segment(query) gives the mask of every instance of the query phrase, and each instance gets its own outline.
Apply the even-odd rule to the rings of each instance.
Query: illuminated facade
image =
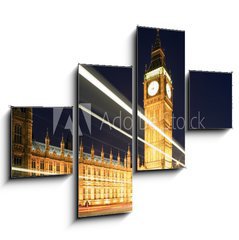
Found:
[[[12,166],[11,177],[18,177],[41,176],[49,175],[72,174],[72,147],[71,141],[67,141],[65,145],[63,136],[59,147],[50,145],[50,139],[47,131],[45,139],[45,143],[41,143],[37,141],[32,141],[32,135],[33,117],[32,108],[12,108]]]
[[[171,78],[166,69],[165,55],[163,50],[161,46],[159,35],[159,30],[157,30],[156,40],[151,52],[151,62],[148,68],[146,66],[144,78],[144,109],[145,115],[155,126],[159,128],[172,140],[172,123],[173,101],[172,102],[173,87]],[[172,162],[172,143],[169,141],[162,135],[149,125],[145,123],[144,137],[146,142],[150,144],[144,144],[144,162],[143,166],[139,166],[139,158],[138,161],[138,170],[157,169],[170,169],[173,167]],[[158,151],[159,148],[162,152]],[[165,154],[161,153],[164,152]]]
[[[114,204],[125,204],[123,203],[132,204],[132,177],[131,156],[130,147],[128,150],[123,162],[123,164],[121,160],[119,152],[117,158],[117,160],[113,159],[113,154],[111,150],[109,157],[110,158],[106,158],[104,153],[103,146],[101,152],[101,156],[96,156],[93,145],[92,145],[90,154],[84,152],[82,142],[79,150],[79,159],[78,170],[79,178],[78,185],[79,189],[78,193],[79,207],[98,206],[103,206]]]

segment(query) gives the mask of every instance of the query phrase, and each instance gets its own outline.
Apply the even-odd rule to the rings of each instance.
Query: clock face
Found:
[[[152,81],[148,86],[148,94],[149,96],[153,96],[156,95],[159,89],[159,83],[156,81]]]
[[[166,87],[166,92],[169,99],[171,98],[171,89],[169,84],[167,82]]]

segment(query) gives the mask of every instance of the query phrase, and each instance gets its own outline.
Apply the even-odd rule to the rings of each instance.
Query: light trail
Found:
[[[102,92],[110,98],[121,107],[126,110],[126,111],[132,115],[132,108],[129,106],[120,98],[102,83],[93,75],[81,65],[79,63],[78,70],[79,74],[81,75],[96,87]],[[138,110],[137,113],[139,117],[163,136],[176,147],[183,153],[185,154],[185,150],[180,146],[172,139],[169,137],[158,127],[151,121],[147,118],[146,118],[144,114]]]
[[[182,165],[180,166],[185,167],[185,164],[182,163],[176,159],[172,157],[166,153],[162,151],[162,150],[147,142],[141,138],[138,137],[138,141],[139,140],[150,147],[166,156],[167,157],[171,159],[176,162],[177,165]],[[165,159],[165,161],[169,162],[169,161]]]
[[[84,105],[79,104],[79,108],[81,109],[92,116],[106,124],[111,127],[120,132],[126,136],[132,139],[132,136],[118,127],[109,122],[103,118],[94,113],[90,110],[83,106]]]
[[[132,135],[129,134],[118,127],[109,122],[103,118],[94,113],[90,110],[83,106],[84,105],[79,104],[79,108],[92,116],[108,125],[109,126],[113,128],[121,133],[126,136],[132,139]],[[176,159],[172,157],[166,153],[164,152],[160,149],[151,144],[139,137],[137,137],[137,139],[150,147],[151,147],[155,150],[161,153],[167,157],[171,159],[181,166],[185,167],[185,165]]]
[[[28,169],[24,168],[22,168],[12,167],[12,170],[17,171],[29,173],[34,173],[46,175],[60,175],[61,173],[44,172],[43,171],[33,170]]]
[[[89,177],[85,176],[79,175],[79,179],[82,179],[86,181],[93,181],[91,180],[100,181],[114,183],[120,183],[124,184],[125,183],[130,184],[133,182],[129,181],[124,181],[114,180],[110,180],[106,178]],[[95,186],[95,188],[101,188],[101,186]],[[90,184],[89,186],[91,186]]]

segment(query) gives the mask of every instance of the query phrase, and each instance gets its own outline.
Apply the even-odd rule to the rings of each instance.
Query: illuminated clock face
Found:
[[[148,94],[149,96],[153,96],[158,92],[159,88],[159,83],[156,81],[152,81],[148,86]]]
[[[171,98],[171,89],[169,84],[167,82],[166,87],[166,92],[169,99]]]

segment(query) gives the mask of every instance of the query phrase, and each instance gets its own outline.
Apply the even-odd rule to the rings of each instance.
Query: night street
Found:
[[[90,216],[112,214],[123,213],[130,212],[132,209],[132,203],[124,203],[120,204],[115,204],[100,206],[81,207],[79,207],[78,213],[80,217],[85,217]]]

